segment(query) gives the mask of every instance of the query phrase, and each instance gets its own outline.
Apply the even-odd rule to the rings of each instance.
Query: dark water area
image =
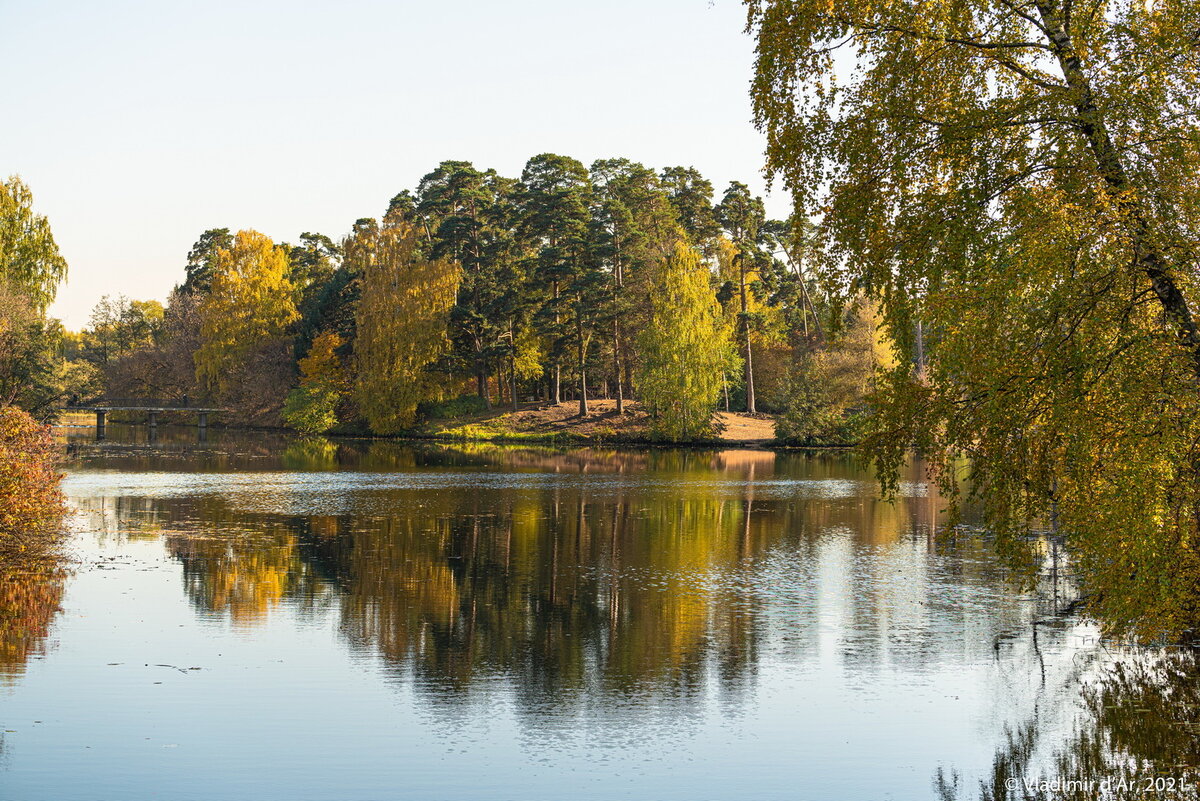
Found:
[[[110,426],[103,444],[86,428],[66,429],[65,489],[76,512],[75,569],[66,579],[5,588],[6,623],[0,630],[0,799],[907,799],[980,797],[1003,766],[1023,777],[1057,777],[1064,749],[1085,753],[1078,737],[1101,726],[1088,708],[1089,690],[1125,658],[1098,643],[1096,626],[1063,613],[1067,592],[1057,585],[1023,592],[982,537],[934,538],[942,503],[914,462],[894,504],[881,501],[870,469],[852,454],[537,448],[286,439],[272,435],[162,427],[152,442],[145,427]],[[1156,714],[1171,733],[1187,725]],[[1170,754],[1186,762],[1187,738]]]

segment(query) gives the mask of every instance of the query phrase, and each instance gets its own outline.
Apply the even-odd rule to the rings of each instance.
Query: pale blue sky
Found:
[[[48,216],[72,274],[51,311],[77,329],[102,293],[162,299],[181,278],[187,250],[206,227],[256,228],[279,240],[293,240],[305,230],[340,238],[358,217],[379,215],[395,192],[411,187],[442,159],[463,159],[516,176],[529,156],[549,150],[583,160],[622,155],[655,167],[680,164],[698,167],[720,191],[735,178],[762,192],[763,138],[753,129],[747,92],[754,45],[743,33],[743,7],[735,0],[612,0],[602,3],[526,0],[506,2],[134,2],[0,2],[0,47],[9,77],[0,84],[0,175],[19,174],[33,189],[38,210]],[[787,214],[787,200],[778,192],[767,200],[772,215]]]

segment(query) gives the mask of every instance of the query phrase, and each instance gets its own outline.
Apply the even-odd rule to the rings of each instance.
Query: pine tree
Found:
[[[550,341],[551,375],[551,397],[554,403],[561,402],[561,366],[565,351],[574,344],[581,414],[587,414],[587,353],[596,320],[594,299],[603,282],[588,254],[589,207],[592,200],[592,188],[587,169],[575,159],[554,154],[541,154],[530,159],[525,166],[517,194],[519,232],[530,251],[531,272],[539,284],[550,290],[541,308],[540,325]]]

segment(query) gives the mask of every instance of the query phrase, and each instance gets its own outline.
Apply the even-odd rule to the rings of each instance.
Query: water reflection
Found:
[[[939,792],[946,798],[1006,798],[1002,779],[1047,771],[1063,753],[1083,759],[1191,759],[1184,750],[1122,744],[1116,723],[1087,730],[1076,706],[1081,686],[1093,687],[1098,655],[1055,580],[1038,596],[1020,593],[982,537],[934,538],[941,501],[925,484],[921,464],[911,464],[897,504],[881,503],[870,471],[849,454],[507,448],[259,438],[242,442],[220,431],[204,446],[163,431],[157,446],[75,443],[67,490],[108,550],[161,554],[171,596],[142,601],[166,606],[160,631],[183,630],[182,617],[222,644],[205,661],[185,638],[173,663],[202,666],[223,694],[245,692],[252,704],[288,676],[275,664],[307,648],[323,651],[304,688],[306,700],[331,692],[320,723],[365,690],[345,677],[330,689],[331,656],[346,656],[353,676],[375,676],[388,699],[353,721],[383,737],[405,737],[407,751],[389,751],[385,740],[344,735],[348,763],[387,766],[408,777],[438,753],[437,736],[472,755],[455,764],[481,797],[514,795],[528,776],[543,775],[556,786],[576,767],[601,772],[590,797],[613,797],[629,775],[601,768],[679,751],[648,797],[929,797],[931,771],[943,764]],[[301,723],[305,706],[287,694],[263,715],[283,728]],[[360,796],[384,795],[385,779],[365,770]],[[463,788],[441,774],[426,796]],[[1120,692],[1145,709],[1152,703],[1123,686]],[[1051,548],[1046,576],[1060,572]],[[152,593],[153,574],[136,585]]]
[[[945,801],[972,798],[988,801],[1086,801],[1097,799],[1155,798],[1173,801],[1200,798],[1200,659],[1194,650],[1120,650],[1107,653],[1072,677],[1079,704],[1067,706],[1074,715],[1070,736],[1062,743],[1037,715],[1006,731],[987,778],[971,789],[954,771],[939,770],[933,782],[938,796]]]
[[[32,657],[42,655],[53,620],[59,611],[65,583],[65,571],[53,568],[35,570],[0,570],[0,684],[11,683],[25,671],[27,661]]]
[[[736,451],[715,452],[403,447],[391,443],[337,444],[310,439],[257,463],[258,473],[201,478],[167,473],[120,478],[152,489],[152,494],[112,493],[111,475],[78,475],[72,490],[84,508],[110,520],[93,527],[162,532],[169,553],[182,563],[186,593],[198,610],[244,627],[261,623],[281,603],[332,611],[346,644],[386,659],[397,677],[448,697],[512,685],[531,708],[589,694],[698,694],[712,682],[735,694],[754,680],[756,666],[764,657],[798,661],[831,659],[866,678],[884,664],[909,669],[977,658],[996,636],[1023,625],[1030,610],[1015,599],[978,539],[946,544],[931,537],[940,503],[923,485],[921,465],[912,465],[907,495],[894,505],[878,501],[869,475],[852,456]],[[103,455],[105,462],[151,469],[174,454],[152,451]],[[323,471],[312,479],[279,467]]]

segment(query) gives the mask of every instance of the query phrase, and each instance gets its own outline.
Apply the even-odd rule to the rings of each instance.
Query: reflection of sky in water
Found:
[[[634,489],[641,495],[656,493],[702,492],[716,496],[742,496],[747,486],[746,480],[677,477],[659,478],[651,474],[593,474],[519,473],[515,474],[461,471],[448,473],[305,473],[199,474],[141,473],[132,475],[117,473],[74,474],[67,477],[65,488],[71,494],[85,496],[133,493],[163,498],[218,494],[238,510],[261,513],[306,514],[316,509],[329,514],[360,513],[371,511],[381,503],[378,494],[396,491],[428,492],[468,486],[477,492],[557,489],[605,492]],[[770,478],[753,480],[754,497],[761,499],[838,499],[870,497],[876,489],[870,480],[825,479],[821,480]],[[908,482],[900,488],[899,497],[925,497],[924,487]]]
[[[879,503],[869,475],[782,459],[763,477],[700,469],[517,473],[431,464],[398,472],[196,473],[99,471],[101,458],[70,474],[65,486],[87,522],[76,542],[84,564],[68,585],[46,657],[34,657],[0,698],[5,733],[0,761],[0,798],[763,798],[929,798],[936,768],[956,767],[970,786],[987,771],[1004,727],[1037,713],[1051,731],[1069,724],[1073,672],[1089,660],[1088,627],[1042,626],[1037,651],[1028,633],[1037,605],[1007,586],[995,561],[975,539],[944,547],[926,538],[938,505],[914,476],[896,507]]]

